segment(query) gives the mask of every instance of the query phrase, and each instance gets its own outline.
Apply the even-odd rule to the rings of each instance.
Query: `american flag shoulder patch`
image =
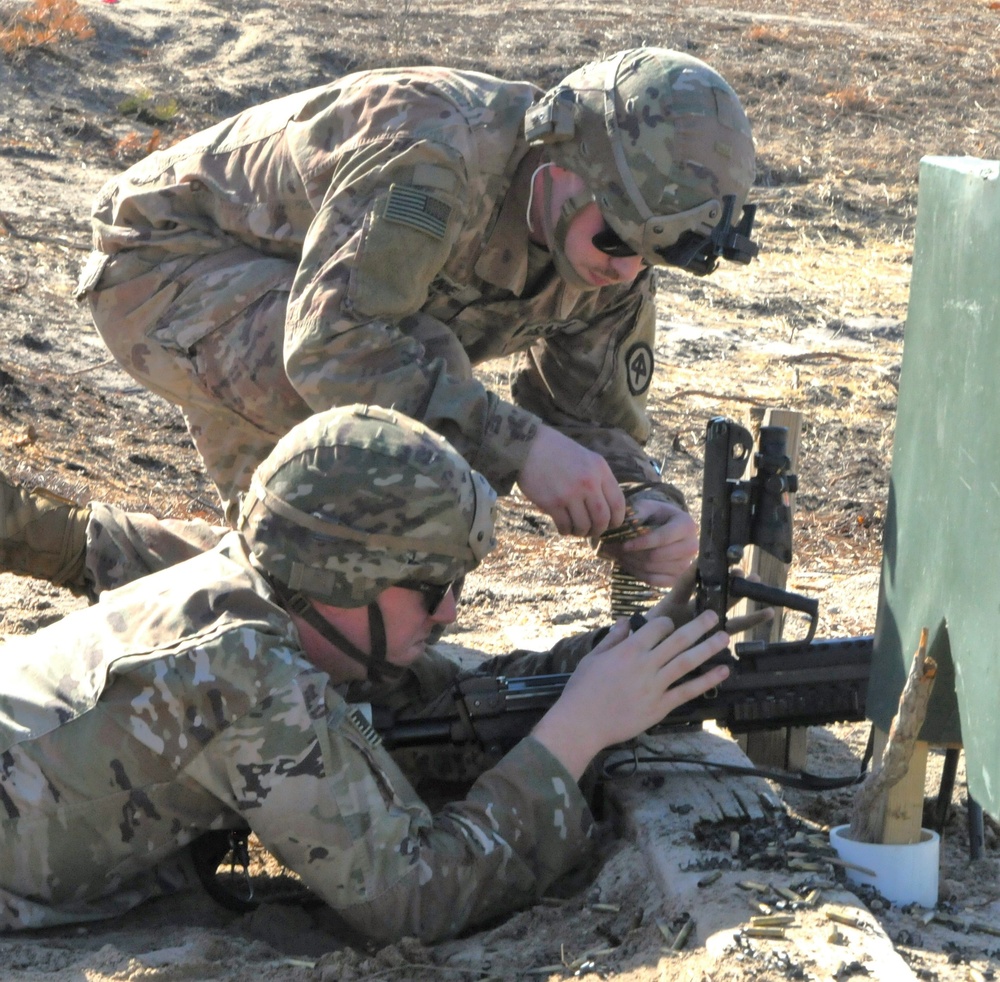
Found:
[[[437,239],[444,239],[451,212],[451,205],[423,189],[411,186],[393,185],[390,189],[388,199],[383,216],[385,220],[410,226]]]

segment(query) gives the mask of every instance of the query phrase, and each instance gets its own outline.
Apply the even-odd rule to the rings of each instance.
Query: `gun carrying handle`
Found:
[[[729,586],[730,598],[734,597],[750,599],[771,606],[778,606],[804,613],[810,617],[810,626],[805,639],[806,643],[811,642],[817,628],[819,603],[817,599],[794,593],[764,584],[753,582],[743,577],[732,577]]]

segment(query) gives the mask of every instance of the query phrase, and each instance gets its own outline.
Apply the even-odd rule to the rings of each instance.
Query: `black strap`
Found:
[[[857,775],[829,777],[802,771],[796,773],[720,762],[708,761],[698,758],[658,754],[646,756],[634,755],[620,760],[608,762],[604,765],[604,774],[610,776],[624,767],[648,763],[679,763],[708,768],[732,774],[762,777],[788,787],[811,791],[832,790],[852,786],[862,782],[866,774],[866,762]]]
[[[384,619],[380,608],[376,601],[368,604],[368,618],[369,636],[371,652],[370,663],[381,668],[385,663],[387,652],[387,640]]]
[[[248,874],[249,858],[248,839],[250,830],[215,830],[204,833],[190,844],[190,851],[196,874],[204,889],[214,901],[229,910],[238,913],[246,913],[256,910],[260,903],[253,899],[253,887]],[[232,858],[229,874],[225,881],[221,879],[218,872],[221,863],[231,852]],[[237,888],[238,875],[236,868],[238,862],[242,869],[243,885]]]
[[[269,584],[286,610],[302,619],[330,643],[366,668],[370,679],[377,682],[397,680],[405,674],[406,669],[389,663],[385,660],[387,651],[385,626],[381,611],[376,601],[368,604],[368,617],[371,652],[365,652],[352,642],[338,629],[319,613],[311,601],[300,592],[292,590],[277,580],[269,579]]]

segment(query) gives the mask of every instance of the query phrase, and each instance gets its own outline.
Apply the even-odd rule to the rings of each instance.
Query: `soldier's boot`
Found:
[[[44,579],[80,592],[85,589],[86,528],[90,512],[89,505],[81,506],[44,488],[26,491],[0,470],[0,570]]]

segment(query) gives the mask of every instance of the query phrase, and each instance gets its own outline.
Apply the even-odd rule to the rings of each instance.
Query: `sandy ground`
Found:
[[[697,509],[705,420],[771,406],[798,410],[805,418],[792,587],[821,599],[820,637],[871,633],[875,620],[880,545],[906,309],[919,157],[924,153],[967,153],[997,158],[998,16],[991,4],[920,0],[905,4],[851,0],[750,0],[736,5],[551,3],[388,2],[352,3],[185,0],[84,0],[80,8],[94,34],[0,57],[0,187],[0,458],[4,467],[25,467],[80,495],[180,514],[214,515],[214,498],[177,413],[121,374],[69,294],[88,247],[88,205],[102,181],[141,156],[242,107],[362,67],[419,62],[452,63],[548,84],[584,60],[648,40],[692,51],[721,68],[745,100],[758,140],[761,259],[747,270],[721,272],[709,280],[662,276],[651,451]],[[604,865],[584,884],[567,884],[562,896],[454,943],[427,947],[409,941],[374,952],[345,947],[318,910],[270,901],[254,914],[233,915],[200,896],[152,904],[114,923],[0,939],[0,978],[17,982],[205,979],[250,980],[605,978],[628,982],[880,977],[846,950],[836,973],[774,941],[737,939],[709,950],[697,931],[680,954],[664,950],[677,918],[699,912],[672,908],[653,884],[643,850],[608,825]],[[457,653],[498,652],[604,623],[609,615],[608,570],[579,543],[563,540],[515,496],[501,508],[501,547],[468,583],[458,625],[447,638]],[[944,831],[938,920],[864,896],[873,930],[883,931],[917,977],[952,982],[994,977],[1000,965],[997,836],[988,820],[985,858],[970,864],[962,771]],[[28,634],[77,605],[63,591],[2,575],[2,632]],[[809,769],[838,775],[857,765],[868,728],[843,725],[810,731]],[[817,829],[847,820],[852,791],[809,793],[777,789],[793,820]],[[729,856],[708,834],[690,844],[709,862]],[[266,897],[275,864],[257,852],[257,885]],[[940,780],[941,753],[934,752],[926,789],[931,806]],[[750,916],[747,898],[704,895]],[[26,3],[0,0],[0,25]],[[502,388],[507,367],[499,363],[482,374]],[[766,876],[759,859],[744,856],[748,876]],[[779,842],[787,830],[767,826],[755,834]],[[813,922],[817,946],[831,943]]]

